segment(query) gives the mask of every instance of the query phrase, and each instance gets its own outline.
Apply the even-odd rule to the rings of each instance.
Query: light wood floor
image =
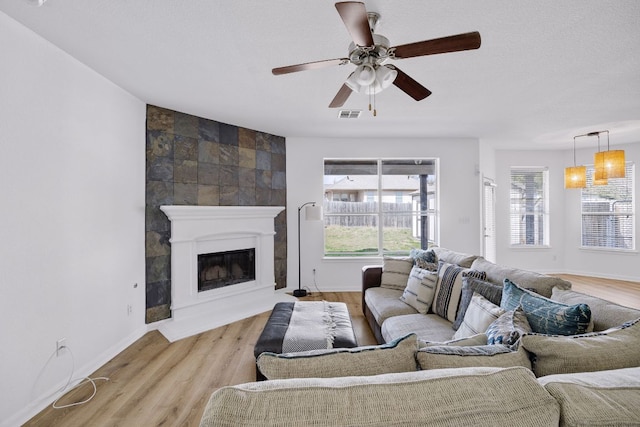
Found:
[[[92,377],[109,377],[109,382],[98,381],[98,392],[91,402],[81,406],[57,410],[49,407],[30,420],[25,426],[69,427],[80,426],[197,426],[207,401],[212,392],[223,386],[255,381],[255,363],[253,348],[269,316],[268,312],[170,344],[158,331],[148,333],[94,373]],[[601,297],[625,305],[640,309],[640,283],[600,279],[569,275],[558,275],[571,281],[575,290]],[[362,314],[360,292],[327,293],[315,293],[306,299],[314,300],[341,301],[348,305],[359,345],[375,344],[375,340]],[[88,385],[69,394],[59,404],[83,400],[94,390]]]

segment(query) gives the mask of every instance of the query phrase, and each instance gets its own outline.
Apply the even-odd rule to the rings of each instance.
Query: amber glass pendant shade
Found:
[[[586,166],[575,166],[565,168],[565,189],[580,188],[586,188]]]
[[[608,178],[606,169],[604,156],[606,152],[596,152],[594,155],[594,173],[593,180],[596,181],[602,180]]]
[[[625,177],[625,154],[624,150],[612,150],[604,152],[604,162],[607,175],[607,178],[621,178]]]
[[[596,186],[608,185],[608,179],[604,178],[606,179],[593,179],[592,185]]]

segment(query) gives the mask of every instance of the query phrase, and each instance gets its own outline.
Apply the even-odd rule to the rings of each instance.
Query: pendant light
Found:
[[[598,145],[598,151],[594,156],[594,166],[595,170],[594,175],[594,180],[599,180],[611,178],[621,178],[625,177],[625,154],[624,150],[610,150],[609,143],[609,130],[594,132],[587,134],[590,136],[597,135],[599,141],[599,135],[606,132],[607,136],[607,151],[600,151],[600,147]]]
[[[576,166],[576,152],[575,143],[576,137],[574,136],[573,156],[574,158],[574,166],[565,168],[565,172],[564,179],[566,189],[582,188],[586,187],[586,166]]]

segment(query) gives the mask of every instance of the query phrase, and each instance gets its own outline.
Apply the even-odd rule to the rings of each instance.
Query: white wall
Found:
[[[573,150],[542,150],[536,151],[496,150],[495,162],[497,189],[496,196],[497,244],[497,263],[543,272],[559,272],[635,281],[640,281],[640,274],[636,266],[640,260],[638,251],[628,252],[580,249],[581,218],[580,213],[580,190],[564,189],[564,168],[573,164]],[[509,223],[509,200],[510,166],[549,166],[550,218],[550,235],[551,247],[544,249],[530,249],[510,248],[509,243],[509,228],[500,225]],[[636,164],[636,188],[638,183],[640,156],[640,142],[614,147],[626,150],[626,161],[632,161]],[[597,148],[578,149],[576,157],[577,164],[593,164],[593,155]],[[636,189],[636,228],[635,232],[636,246],[640,245],[640,222],[637,214],[640,212],[640,198]]]
[[[0,234],[0,297],[3,321],[0,330],[0,425],[19,425],[51,402],[50,394],[66,381],[71,364],[70,353],[63,353],[47,362],[59,338],[65,338],[75,357],[76,376],[89,374],[145,332],[144,239],[145,104],[0,12],[0,50],[3,56],[0,71]],[[127,305],[134,311],[128,316]]]
[[[288,288],[297,288],[298,281],[297,207],[308,201],[322,202],[323,196],[323,158],[393,158],[436,157],[440,159],[440,179],[439,183],[440,201],[440,246],[471,253],[478,253],[480,249],[480,231],[478,218],[480,214],[478,159],[478,141],[473,139],[344,139],[299,138],[289,137],[287,141],[287,197],[288,249]],[[317,269],[316,280],[321,291],[341,290],[360,290],[361,266],[369,264],[381,264],[381,258],[323,259],[323,222],[305,221],[303,209],[301,225],[301,246],[302,286],[314,290],[312,269]]]
[[[562,272],[564,256],[564,199],[565,195],[564,184],[564,168],[565,164],[564,151],[549,151],[545,150],[519,151],[495,150],[496,192],[496,263],[542,272]],[[550,246],[546,248],[510,248],[510,169],[515,166],[545,166],[549,168],[549,210]]]

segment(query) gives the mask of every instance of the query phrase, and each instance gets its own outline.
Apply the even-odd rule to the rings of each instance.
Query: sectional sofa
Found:
[[[434,312],[435,300],[421,313],[412,305],[405,303],[402,299],[406,292],[407,279],[414,264],[414,259],[408,258],[385,259],[386,269],[381,265],[364,267],[362,274],[362,304],[363,312],[378,342],[383,343],[412,332],[416,333],[421,340],[428,342],[442,342],[452,340],[456,331],[453,326],[460,323],[466,313],[456,312],[454,316],[442,316]],[[484,273],[483,280],[502,288],[506,279],[540,295],[558,302],[571,305],[585,303],[590,307],[593,324],[593,331],[602,331],[640,317],[640,311],[571,290],[571,283],[563,279],[534,272],[496,264],[476,255],[462,253],[443,248],[435,247],[431,249],[437,258],[432,276],[432,282],[435,294],[438,283],[437,263],[445,263],[450,266],[450,270],[461,270],[452,285],[455,296],[448,295],[449,305],[458,307],[467,289],[463,289],[464,282],[480,282],[475,278],[464,278],[465,270]],[[501,298],[501,291],[494,300],[499,302]],[[447,272],[440,269],[441,277]]]
[[[363,268],[363,310],[380,345],[284,354],[262,353],[257,360],[258,368],[270,381],[221,388],[210,397],[200,426],[272,425],[436,425],[519,426],[640,425],[640,311],[573,291],[569,282],[558,278],[494,264],[480,257],[440,248],[412,253],[412,257],[385,259],[384,265]]]

